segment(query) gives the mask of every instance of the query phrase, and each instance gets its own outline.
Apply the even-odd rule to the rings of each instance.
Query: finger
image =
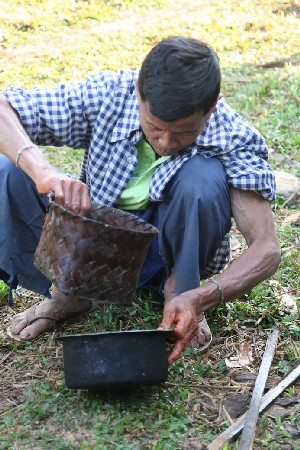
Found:
[[[61,181],[62,180],[57,180],[57,181],[52,183],[48,185],[47,189],[47,193],[52,192],[54,197],[53,196],[53,200],[55,201],[55,203],[62,205],[64,204],[64,196],[65,198],[63,187]]]
[[[183,351],[187,348],[188,344],[188,342],[186,342],[183,340],[176,342],[168,357],[168,363],[171,364],[179,359]]]
[[[61,182],[62,189],[63,193],[63,197],[61,200],[61,204],[68,210],[72,210],[72,182],[73,180],[66,179],[62,179]]]
[[[183,339],[188,342],[195,336],[198,335],[198,323],[196,317],[194,317],[191,313],[187,312],[183,315],[180,315],[177,322],[175,327],[174,332],[178,340],[182,340]]]
[[[81,199],[81,209],[80,214],[85,215],[87,215],[90,210],[91,206],[91,200],[90,202],[89,192],[87,186],[85,186],[85,190],[84,194]]]
[[[170,307],[169,309],[166,305],[164,308],[162,321],[158,328],[159,329],[170,329],[174,325],[175,319],[175,314],[174,312],[170,312]]]
[[[197,337],[197,339],[196,339],[198,344],[201,345],[206,344],[204,343],[208,340],[203,332],[202,331],[200,332],[199,333]]]
[[[160,325],[159,325],[157,329],[160,330],[168,330],[172,328],[173,321],[171,320],[163,320]]]
[[[71,210],[76,214],[83,215],[83,216],[87,215],[87,214],[90,209],[91,205],[87,186],[83,183],[79,181],[77,181],[72,187],[72,197]]]

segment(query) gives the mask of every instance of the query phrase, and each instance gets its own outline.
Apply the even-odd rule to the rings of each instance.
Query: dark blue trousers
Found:
[[[230,194],[224,171],[220,162],[214,158],[207,159],[197,154],[184,164],[166,188],[164,202],[151,202],[145,211],[129,211],[159,228],[159,235],[151,244],[141,271],[138,287],[153,288],[161,291],[166,277],[172,272],[177,278],[177,294],[199,287],[203,270],[214,256],[225,234],[231,229],[231,218]],[[32,180],[4,156],[0,156],[0,278],[13,289],[18,285],[35,292],[49,297],[50,281],[36,269],[33,263],[34,253],[39,240],[47,207],[47,197],[38,193]]]

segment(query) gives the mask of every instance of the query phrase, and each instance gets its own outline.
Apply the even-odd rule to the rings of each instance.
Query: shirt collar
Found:
[[[115,125],[111,135],[111,143],[116,142],[122,140],[131,138],[134,136],[137,136],[137,140],[133,138],[132,141],[137,142],[141,137],[142,133],[142,129],[140,124],[139,115],[139,108],[136,91],[135,87],[125,106],[122,114],[118,119]]]

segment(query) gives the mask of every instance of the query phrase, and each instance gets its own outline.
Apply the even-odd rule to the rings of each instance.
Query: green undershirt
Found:
[[[150,144],[145,139],[141,139],[136,145],[138,157],[138,163],[125,189],[116,204],[116,207],[125,210],[145,210],[147,207],[149,199],[149,188],[151,179],[157,167],[167,159],[170,158],[167,156],[156,159],[156,155]]]

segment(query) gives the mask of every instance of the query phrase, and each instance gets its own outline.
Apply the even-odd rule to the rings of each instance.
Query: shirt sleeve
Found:
[[[253,190],[269,201],[276,199],[276,186],[274,173],[271,168],[268,162],[268,149],[263,137],[257,130],[235,111],[222,99],[219,111],[213,123],[217,140],[214,144],[218,152],[211,151],[205,152],[209,157],[216,156],[220,159],[226,172],[228,182],[231,187],[246,190]]]
[[[237,128],[234,133],[230,144],[230,151],[220,158],[228,176],[230,186],[240,189],[256,191],[266,199],[270,201],[275,199],[276,186],[274,174],[268,162],[268,152],[267,147],[262,136],[256,132],[249,133],[247,137],[243,136],[243,131]]]
[[[18,114],[21,122],[32,141],[39,145],[50,145],[59,146],[66,145],[73,148],[86,148],[89,143],[94,125],[102,106],[103,102],[107,101],[107,97],[110,90],[108,85],[113,84],[113,74],[103,74],[88,76],[85,80],[74,84],[62,84],[52,89],[46,88],[39,88],[29,89],[12,87],[6,90],[4,93],[8,101]]]

